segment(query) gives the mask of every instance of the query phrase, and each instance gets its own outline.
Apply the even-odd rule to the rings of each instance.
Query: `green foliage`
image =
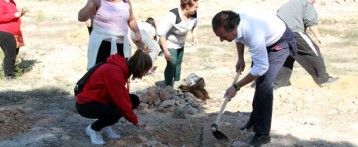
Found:
[[[17,63],[15,65],[15,76],[16,78],[20,77],[27,71],[31,70],[32,67],[31,67],[34,62],[30,62],[26,61],[25,62],[21,61],[23,62]],[[0,72],[0,80],[3,79],[4,79],[4,73],[3,68],[1,65]],[[4,55],[3,52],[0,52],[0,60],[3,60],[4,59]]]
[[[203,147],[204,145],[204,127],[202,124],[200,131],[199,143],[199,147]]]

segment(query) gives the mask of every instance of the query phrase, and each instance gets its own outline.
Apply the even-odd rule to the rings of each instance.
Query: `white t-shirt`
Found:
[[[266,73],[269,67],[268,56],[267,51],[267,47],[272,45],[276,43],[280,39],[284,33],[286,29],[285,23],[278,17],[274,14],[259,12],[249,12],[251,13],[246,12],[236,11],[240,16],[240,22],[237,28],[237,36],[235,40],[237,42],[243,43],[248,47],[254,64],[250,72],[253,76],[260,76]]]
[[[138,27],[141,32],[143,31],[147,33],[152,36],[155,36],[156,35],[156,31],[154,27],[150,24],[146,22],[142,21],[137,21],[137,23]]]

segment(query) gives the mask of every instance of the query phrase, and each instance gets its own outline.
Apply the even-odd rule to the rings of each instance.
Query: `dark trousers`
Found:
[[[290,50],[286,48],[279,51],[269,51],[268,54],[269,64],[269,68],[266,73],[262,76],[259,77],[256,81],[255,93],[254,94],[253,102],[252,107],[253,105],[252,117],[254,129],[254,132],[258,134],[269,134],[271,127],[272,114],[273,104],[273,83],[279,71],[282,67],[285,61],[285,60],[289,54]]]
[[[87,27],[89,34],[90,35],[93,29],[92,25],[91,27]]]
[[[102,41],[102,42],[99,48],[96,61],[96,64],[100,62],[106,62],[107,58],[110,56],[111,46],[111,42],[106,41]],[[117,52],[120,56],[124,57],[123,48],[123,44],[121,44],[117,43]]]
[[[292,74],[294,63],[297,59],[297,61],[312,77],[315,83],[319,85],[327,81],[330,77],[326,71],[325,63],[319,48],[311,39],[308,35],[304,34],[308,39],[305,40],[299,33],[295,33],[295,37],[297,42],[297,49],[298,47],[297,54],[294,56],[290,55],[285,62],[283,67],[280,71],[278,76],[275,82],[275,86],[279,87],[284,86],[288,86],[289,84],[289,80]],[[316,52],[309,46],[308,42],[312,42],[313,45],[316,51]]]
[[[291,51],[294,55],[297,51],[296,42],[294,36],[291,30],[287,28],[283,35],[278,42],[271,46],[267,47],[268,53],[268,57],[269,67],[265,74],[261,76],[256,80],[256,84],[254,96],[252,106],[253,106],[253,110],[251,115],[253,123],[253,129],[256,134],[266,135],[270,133],[271,127],[272,116],[273,104],[273,84],[276,78],[286,59],[290,54]]]
[[[84,104],[80,104],[76,103],[76,108],[79,114],[84,117],[92,119],[97,119],[91,126],[93,130],[98,131],[107,126],[110,126],[116,123],[122,116],[121,112],[112,105],[104,104],[95,101]],[[140,103],[139,97],[135,95],[131,94],[130,93],[130,97],[132,105],[132,109],[133,109],[137,108]]]
[[[184,51],[184,46],[183,48],[177,49],[168,49],[171,55],[171,60],[169,61],[167,61],[167,65],[165,69],[164,74],[165,82],[166,86],[173,86],[174,82],[173,84],[174,81],[178,81],[180,80],[181,68],[181,64],[183,59]]]
[[[15,65],[16,57],[18,53],[18,49],[16,47],[16,41],[13,35],[13,34],[6,32],[1,32],[0,30],[0,46],[4,53],[3,65],[4,75],[8,77],[15,77],[15,72],[14,74],[15,69]]]

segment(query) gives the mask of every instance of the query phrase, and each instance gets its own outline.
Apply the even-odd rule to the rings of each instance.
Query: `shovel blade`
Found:
[[[212,133],[215,138],[219,140],[221,140],[228,141],[229,139],[226,135],[221,132],[217,130],[215,131],[212,132]]]
[[[230,139],[226,136],[226,135],[219,131],[218,130],[218,125],[214,123],[213,125],[212,123],[211,130],[213,135],[216,139],[221,140],[225,140],[226,141]]]

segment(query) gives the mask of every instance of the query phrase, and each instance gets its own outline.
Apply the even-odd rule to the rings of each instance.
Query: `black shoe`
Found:
[[[250,146],[259,147],[264,144],[266,144],[270,142],[271,138],[269,134],[267,135],[261,135],[255,134],[253,138],[248,143]]]
[[[253,130],[253,121],[251,116],[250,114],[250,118],[248,122],[244,125],[240,127],[240,130],[245,130],[245,129],[250,132]]]
[[[325,82],[320,84],[319,86],[322,87],[326,86],[333,83],[338,81],[339,79],[339,77],[329,77],[329,79]]]

